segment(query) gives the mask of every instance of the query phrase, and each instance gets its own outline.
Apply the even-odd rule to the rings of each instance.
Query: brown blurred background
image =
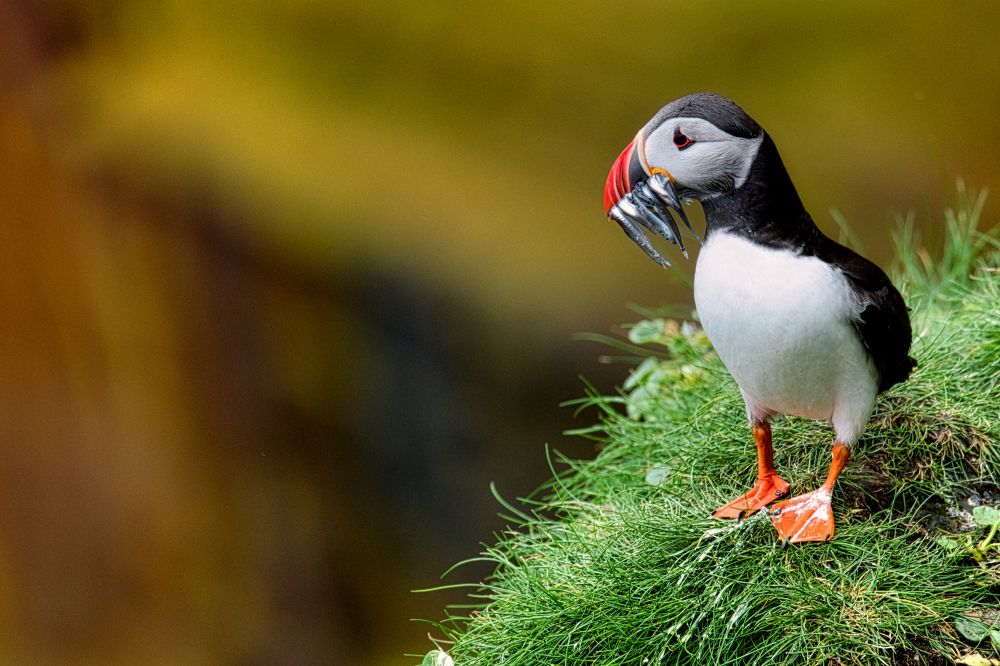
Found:
[[[600,347],[571,340],[576,331],[605,331],[634,317],[625,304],[689,303],[690,262],[662,272],[601,215],[601,192],[610,161],[660,105],[687,92],[710,89],[735,98],[770,131],[817,222],[835,236],[831,207],[844,212],[872,257],[887,262],[892,211],[937,211],[960,175],[973,187],[997,187],[1000,150],[1000,3],[828,3],[806,8],[770,2],[472,3],[334,0],[0,1],[0,663],[407,664],[404,652],[425,652],[427,627],[407,618],[438,618],[459,593],[413,595],[502,526],[488,483],[510,497],[527,492],[547,478],[544,443],[578,457],[592,454],[591,444],[560,435],[577,421],[558,402],[583,394],[579,374],[610,392],[626,368],[599,364]],[[461,582],[485,573],[472,567],[445,582]]]

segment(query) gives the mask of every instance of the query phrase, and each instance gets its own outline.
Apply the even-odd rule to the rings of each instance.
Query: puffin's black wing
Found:
[[[894,385],[906,380],[917,363],[908,353],[912,339],[912,332],[906,305],[901,295],[880,267],[849,249],[825,238],[827,242],[818,254],[821,258],[832,262],[840,270],[856,293],[864,308],[853,322],[861,340],[870,355],[879,374],[879,392],[883,392]]]

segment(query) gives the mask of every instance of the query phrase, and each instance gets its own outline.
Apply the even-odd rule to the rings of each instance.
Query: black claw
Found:
[[[790,544],[790,539],[786,538],[782,540],[781,546],[783,550],[787,550]]]

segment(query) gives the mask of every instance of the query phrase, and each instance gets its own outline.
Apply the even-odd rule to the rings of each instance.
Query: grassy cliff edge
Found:
[[[782,548],[764,512],[739,523],[711,520],[710,511],[747,487],[755,472],[754,450],[738,390],[699,328],[653,317],[633,327],[620,347],[642,360],[617,396],[590,395],[576,404],[600,415],[599,424],[576,432],[601,443],[594,461],[560,460],[552,481],[533,497],[503,504],[511,526],[478,558],[496,565],[491,578],[471,586],[471,605],[453,608],[444,622],[431,623],[441,650],[427,654],[424,664],[486,665],[597,664],[1000,664],[1000,574],[1000,546],[993,547],[1000,500],[1000,257],[995,237],[976,230],[984,196],[969,197],[961,186],[957,206],[945,214],[945,237],[938,252],[927,252],[909,222],[899,225],[895,279],[913,309],[915,372],[909,381],[883,395],[833,498],[838,533],[834,542]],[[787,416],[774,423],[776,463],[796,494],[817,486],[827,471],[832,432],[829,425]]]

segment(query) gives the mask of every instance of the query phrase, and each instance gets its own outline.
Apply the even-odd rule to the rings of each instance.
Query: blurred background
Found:
[[[835,208],[850,221],[870,257],[886,264],[893,212],[915,211],[920,221],[949,201],[957,175],[974,188],[999,188],[1000,4],[695,2],[468,3],[337,0],[0,0],[0,662],[12,663],[406,664],[431,647],[416,617],[438,619],[460,593],[415,594],[502,527],[488,483],[508,497],[525,494],[548,478],[544,444],[574,456],[592,456],[593,444],[560,433],[592,421],[558,404],[584,394],[580,376],[611,392],[628,368],[600,363],[603,347],[571,339],[576,332],[610,333],[636,316],[626,304],[690,306],[691,261],[664,272],[601,214],[603,183],[612,160],[660,105],[691,91],[712,90],[734,98],[769,130],[817,223],[836,238]],[[487,573],[473,566],[445,580],[458,583]]]

